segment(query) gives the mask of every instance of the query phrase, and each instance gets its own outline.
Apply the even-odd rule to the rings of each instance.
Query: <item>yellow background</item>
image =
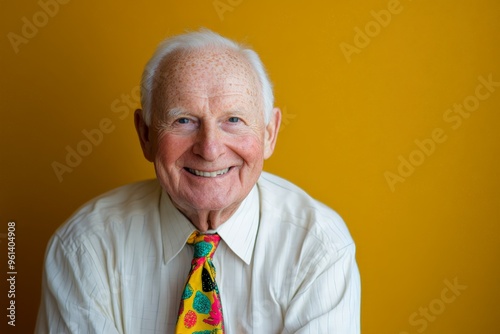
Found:
[[[3,0],[0,18],[1,33],[0,216],[1,277],[6,277],[7,221],[16,221],[16,328],[11,332],[32,333],[39,301],[43,255],[48,238],[62,222],[84,202],[113,187],[154,176],[152,168],[143,158],[133,127],[132,113],[138,101],[135,94],[144,64],[162,38],[203,26],[253,46],[262,58],[275,85],[276,105],[284,110],[284,120],[275,154],[264,168],[290,180],[339,212],[344,217],[356,242],[362,281],[362,332],[367,334],[460,333],[499,333],[500,297],[500,173],[500,89],[499,84],[455,130],[443,118],[449,109],[474,95],[482,77],[500,83],[500,2],[493,0],[437,1],[425,0],[401,0],[385,27],[375,22],[374,14],[395,5],[394,0],[320,1],[221,0],[225,9],[219,15],[212,0],[180,1],[69,1],[44,18],[40,4],[34,0],[9,2]],[[109,119],[112,128],[71,171],[61,174],[61,183],[53,169],[54,161],[66,165],[67,145],[75,150],[85,137],[82,131],[98,128],[103,119]],[[435,128],[442,129],[447,139],[424,157],[414,140],[430,139]],[[35,15],[40,28],[15,49],[9,39],[9,32],[22,36],[23,16],[32,23]],[[386,171],[397,175],[400,157],[418,162],[413,172],[390,186]],[[6,328],[7,287],[1,278],[0,332]],[[340,45],[356,47],[356,34],[368,27],[370,36],[347,58]],[[461,289],[454,295],[444,282],[460,284]],[[419,313],[431,308],[427,318]]]

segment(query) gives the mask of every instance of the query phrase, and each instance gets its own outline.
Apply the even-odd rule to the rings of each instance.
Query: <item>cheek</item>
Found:
[[[189,148],[190,144],[188,140],[184,139],[180,139],[175,136],[169,135],[163,135],[158,141],[158,147],[156,155],[156,160],[166,167],[169,165],[174,164]]]
[[[263,158],[263,141],[259,137],[255,136],[250,136],[242,138],[238,141],[237,150],[238,154],[249,164],[259,164]]]

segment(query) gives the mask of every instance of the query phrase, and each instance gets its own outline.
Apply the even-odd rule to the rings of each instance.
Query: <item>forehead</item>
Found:
[[[215,96],[222,91],[226,93],[231,93],[231,91],[238,93],[244,92],[249,95],[257,97],[259,91],[258,78],[253,68],[245,57],[236,51],[227,49],[213,48],[206,48],[198,50],[178,51],[171,54],[165,58],[160,67],[160,71],[164,89],[168,95],[183,93],[196,93],[211,96]]]

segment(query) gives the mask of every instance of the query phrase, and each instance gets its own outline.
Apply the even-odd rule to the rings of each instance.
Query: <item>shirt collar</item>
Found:
[[[181,251],[190,235],[196,229],[185,216],[174,206],[169,197],[163,189],[162,191],[159,205],[161,230],[163,246],[164,264],[166,264]]]
[[[217,232],[232,251],[247,264],[250,264],[254,248],[259,224],[260,216],[259,196],[257,186],[254,186],[250,193],[243,201],[235,213],[224,223],[217,229]]]
[[[255,185],[249,194],[242,202],[234,214],[214,232],[218,233],[231,250],[247,264],[251,261],[259,223],[260,211],[258,189]],[[181,251],[191,233],[197,230],[191,223],[172,203],[169,196],[162,190],[159,206],[163,246],[164,263],[167,263]]]

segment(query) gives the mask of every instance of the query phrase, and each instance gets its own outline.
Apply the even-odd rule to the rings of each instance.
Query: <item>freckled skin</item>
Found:
[[[271,156],[274,149],[280,121],[280,110],[275,108],[269,124],[265,126],[260,85],[257,76],[248,62],[239,54],[231,50],[206,48],[199,50],[176,52],[162,61],[160,81],[154,92],[152,126],[145,125],[140,109],[135,114],[136,125],[145,157],[154,163],[157,177],[177,208],[201,231],[216,228],[231,216],[255,184],[262,170],[264,160]],[[229,168],[227,173],[213,178],[196,176],[190,170],[209,172],[219,171]]]

